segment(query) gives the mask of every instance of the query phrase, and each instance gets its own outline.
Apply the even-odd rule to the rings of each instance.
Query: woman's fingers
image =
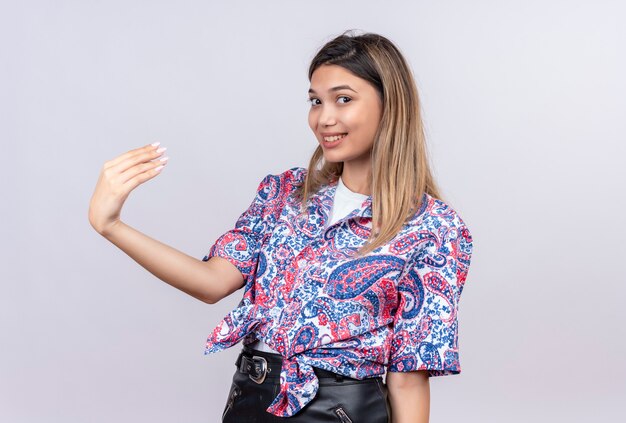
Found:
[[[123,172],[119,177],[119,182],[123,184],[127,182],[131,179],[140,174],[157,168],[157,167],[166,165],[169,157],[161,157],[160,159],[156,159],[146,162],[142,162],[131,167]]]
[[[104,168],[107,169],[115,166],[133,157],[138,155],[155,151],[159,148],[160,142],[151,144],[131,150],[104,163]]]
[[[159,174],[167,162],[166,160],[162,162],[159,161],[149,167],[145,170],[139,171],[132,177],[128,181],[124,183],[124,187],[130,192],[139,185],[153,178]]]
[[[158,147],[160,148],[140,151],[135,154],[130,156],[123,160],[118,162],[114,165],[107,169],[110,170],[114,173],[120,174],[133,167],[139,164],[143,163],[147,163],[163,155],[166,148],[162,147]]]

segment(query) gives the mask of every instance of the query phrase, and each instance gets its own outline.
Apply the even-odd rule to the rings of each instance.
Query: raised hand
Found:
[[[167,148],[159,147],[159,142],[132,150],[104,163],[90,202],[88,215],[90,224],[99,233],[103,235],[120,221],[120,214],[124,203],[131,191],[141,184],[157,176],[167,163],[168,157],[161,157]]]

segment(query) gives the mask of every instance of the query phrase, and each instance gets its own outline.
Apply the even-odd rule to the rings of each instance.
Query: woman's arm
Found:
[[[159,174],[167,160],[156,160],[163,155],[164,149],[157,149],[157,145],[149,145],[128,152],[104,164],[90,203],[89,212],[89,222],[96,231],[123,251],[143,267],[161,280],[206,303],[214,303],[240,288],[243,284],[243,276],[235,266],[226,260],[219,257],[212,257],[207,263],[181,252],[146,235],[124,223],[120,219],[121,209],[127,197],[134,188]]]
[[[388,372],[386,379],[391,407],[392,423],[429,423],[430,393],[428,371],[413,371],[411,372]]]

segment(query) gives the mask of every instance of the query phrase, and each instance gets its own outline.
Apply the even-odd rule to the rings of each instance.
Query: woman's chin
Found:
[[[330,152],[324,151],[323,155],[324,159],[327,163],[336,163],[343,162],[344,158],[340,155],[336,154],[333,153],[335,152]]]
[[[339,163],[344,161],[341,160],[329,159],[325,158],[325,162],[328,163]]]

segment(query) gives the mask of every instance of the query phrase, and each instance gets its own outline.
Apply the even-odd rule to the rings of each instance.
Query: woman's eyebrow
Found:
[[[357,91],[353,89],[348,85],[341,85],[330,88],[328,91],[331,92],[338,91],[343,89],[347,89],[352,91],[356,93],[358,93]],[[308,93],[316,93],[311,87],[308,91]]]

